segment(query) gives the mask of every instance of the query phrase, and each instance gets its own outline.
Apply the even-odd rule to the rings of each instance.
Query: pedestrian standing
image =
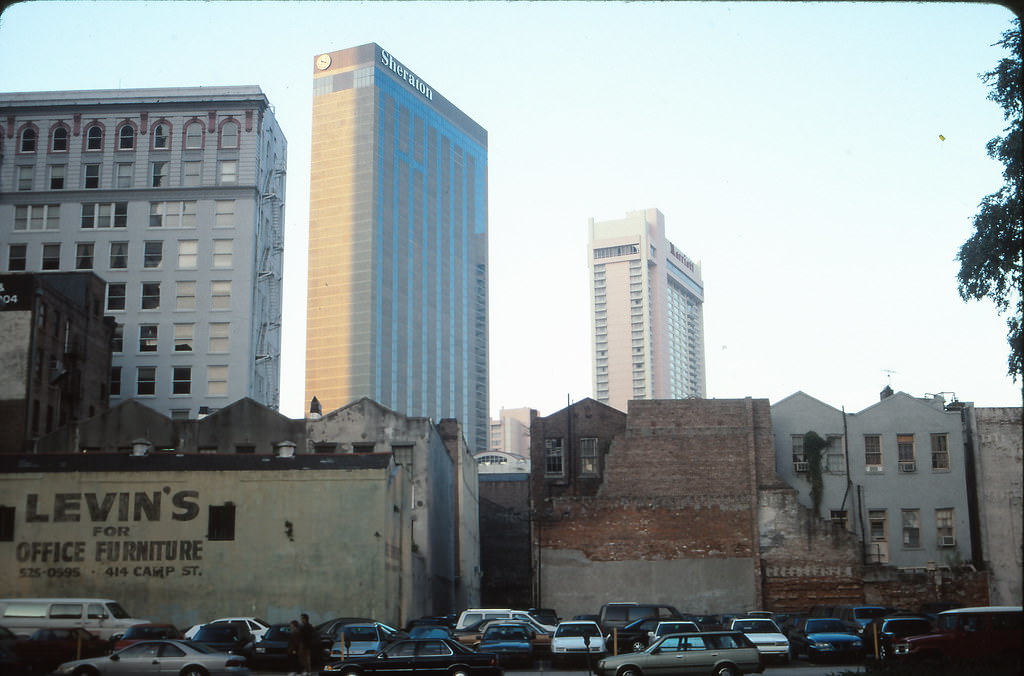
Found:
[[[314,640],[314,633],[313,628],[309,622],[309,616],[304,612],[300,617],[301,620],[299,628],[299,647],[298,649],[299,661],[304,676],[310,676],[312,671],[311,662],[311,657]]]

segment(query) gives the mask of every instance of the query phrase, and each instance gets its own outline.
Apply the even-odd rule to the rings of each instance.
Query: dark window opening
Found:
[[[208,539],[213,540],[226,541],[235,539],[235,505],[230,503],[221,506],[211,505],[209,509],[208,532]]]

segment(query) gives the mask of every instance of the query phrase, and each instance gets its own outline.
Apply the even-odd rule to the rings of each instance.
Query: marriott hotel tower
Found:
[[[308,279],[306,401],[316,397],[326,413],[366,396],[404,415],[457,419],[473,452],[486,450],[488,437],[487,182],[487,131],[448,101],[427,81],[382,47],[373,43],[314,56]]]
[[[703,286],[700,264],[687,257],[666,238],[664,216],[657,209],[629,212],[621,219],[599,222],[589,219],[589,265],[591,273],[591,302],[592,346],[594,362],[593,382],[595,399],[626,412],[628,401],[635,399],[676,399],[706,396],[703,320]]]

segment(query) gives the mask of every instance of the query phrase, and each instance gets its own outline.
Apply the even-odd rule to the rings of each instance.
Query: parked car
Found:
[[[621,628],[613,629],[605,634],[605,640],[609,650],[613,654],[642,651],[654,641],[658,627],[662,624],[666,625],[662,632],[656,636],[665,635],[669,633],[696,632],[700,631],[699,627],[691,621],[679,620],[666,621],[656,617],[649,617],[637,620]]]
[[[741,631],[753,643],[762,654],[766,661],[771,660],[783,663],[788,663],[790,658],[790,642],[773,619],[762,617],[735,618],[731,624],[730,630]]]
[[[1020,660],[1024,627],[1024,613],[1021,606],[990,606],[962,608],[939,613],[935,631],[929,634],[907,637],[894,641],[894,652],[901,660],[951,662],[986,659],[999,660]]]
[[[503,676],[495,654],[474,651],[456,641],[448,639],[402,639],[374,655],[355,657],[328,664],[321,668],[321,673],[343,672],[347,674],[385,676],[407,676],[414,672],[418,676],[448,676],[452,674],[461,674],[465,676]]]
[[[701,631],[715,631],[727,629],[720,616],[716,614],[698,614],[688,616],[690,620],[694,622],[700,627]]]
[[[862,636],[866,651],[868,657],[882,661],[894,659],[893,646],[894,640],[912,636],[923,635],[932,633],[932,623],[928,618],[922,615],[890,615],[871,620],[865,627]]]
[[[359,617],[336,617],[321,623],[314,627],[314,634],[318,645],[314,646],[314,654],[324,659],[329,658],[331,650],[336,640],[340,628],[348,624],[370,622],[375,621],[371,618]]]
[[[810,617],[803,620],[793,627],[789,636],[791,656],[795,658],[805,654],[810,662],[833,660],[860,660],[863,656],[863,641],[844,622],[836,618],[826,617]]]
[[[340,660],[348,657],[369,654],[376,654],[398,637],[398,630],[376,622],[356,623],[344,625],[335,633],[336,637],[331,649],[329,657],[332,660]]]
[[[442,625],[416,625],[409,629],[407,633],[409,638],[449,638],[454,639],[455,637],[452,631],[449,627]]]
[[[13,652],[30,666],[31,671],[42,674],[48,673],[65,661],[108,654],[109,641],[96,636],[84,629],[77,627],[68,628],[49,628],[36,630],[28,639],[16,642],[12,648]]]
[[[763,656],[743,633],[722,631],[667,635],[642,652],[606,657],[599,661],[595,669],[597,676],[673,676],[685,674],[713,674],[717,676],[736,676],[749,673],[762,673],[764,669]]]
[[[556,611],[551,608],[531,608],[526,612],[540,623],[552,627],[556,627],[561,620]]]
[[[17,675],[30,673],[31,666],[22,658],[16,654],[6,646],[0,643],[0,674],[16,676]]]
[[[243,622],[217,622],[202,626],[192,637],[191,642],[206,645],[215,651],[229,653],[249,657],[254,653],[255,637],[249,632],[248,625]]]
[[[531,667],[534,661],[534,646],[532,632],[524,625],[520,623],[497,623],[489,626],[483,634],[481,639],[476,648],[477,652],[493,653],[498,656],[499,665],[505,668],[516,666],[527,668]]]
[[[294,671],[296,659],[289,655],[289,640],[291,632],[291,627],[290,623],[271,624],[261,638],[254,641],[252,654],[248,659],[249,664],[254,667],[267,668],[286,668],[290,671]],[[314,664],[320,662],[320,656],[314,650],[312,656]]]
[[[249,633],[255,638],[260,638],[269,627],[269,623],[259,618],[253,617],[232,617],[228,618],[220,618],[204,624],[195,625],[184,632],[183,639],[192,640],[201,627],[211,624],[222,623],[243,623],[246,627]]]
[[[684,633],[698,633],[703,630],[697,623],[688,620],[682,621],[671,620],[669,621],[660,621],[649,637],[648,645],[664,636],[671,634]]]
[[[571,662],[579,663],[599,659],[606,654],[606,644],[601,629],[596,622],[588,621],[566,621],[560,623],[552,636],[550,648],[552,667],[556,669]]]
[[[39,629],[74,627],[85,629],[95,636],[106,639],[121,633],[131,625],[150,622],[146,619],[134,618],[117,602],[111,599],[62,597],[58,598],[16,598],[0,599],[0,623],[18,636],[26,638]]]
[[[131,626],[117,639],[113,647],[114,651],[122,650],[132,644],[141,640],[175,639],[181,637],[181,633],[173,624],[151,623],[145,623]]]
[[[110,655],[66,662],[60,665],[54,673],[59,675],[86,676],[142,676],[171,674],[175,676],[250,676],[245,657],[216,651],[204,645],[181,640],[163,640],[159,641],[141,641]]]
[[[833,616],[841,620],[859,635],[868,622],[875,618],[884,616],[894,612],[893,608],[881,606],[857,605],[842,605],[836,607],[833,612]]]
[[[542,658],[549,654],[553,630],[549,631],[536,621],[517,619],[484,619],[470,626],[465,630],[453,632],[454,637],[461,643],[469,647],[474,647],[481,641],[484,634],[490,626],[497,624],[504,624],[513,623],[518,624],[526,628],[531,637],[536,658]]]
[[[534,624],[544,631],[553,632],[555,626],[541,623],[528,612],[524,610],[506,609],[467,609],[461,613],[453,629],[457,634],[461,631],[484,620],[491,619],[518,620]]]
[[[634,621],[649,617],[655,617],[666,620],[671,619],[683,620],[687,619],[675,607],[667,605],[649,604],[644,604],[633,602],[615,602],[602,605],[599,615],[598,623],[607,633],[616,628],[621,628]]]

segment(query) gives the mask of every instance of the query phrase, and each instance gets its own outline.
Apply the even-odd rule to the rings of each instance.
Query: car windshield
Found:
[[[779,633],[778,627],[770,620],[735,620],[732,629],[741,631],[745,633]]]
[[[657,634],[662,635],[673,633],[698,632],[699,628],[693,623],[688,622],[670,623],[661,622],[656,629]]]
[[[119,619],[129,618],[130,616],[117,602],[111,602],[106,604],[107,609],[114,618]]]
[[[489,628],[483,636],[483,640],[488,641],[506,641],[511,640],[524,641],[528,641],[529,638],[524,630],[518,627],[498,626]]]
[[[809,633],[816,632],[832,632],[847,633],[847,628],[840,620],[834,619],[816,619],[807,621],[805,627],[805,632]]]
[[[267,631],[264,636],[264,640],[275,641],[287,640],[290,633],[290,625],[279,625],[277,626],[273,626],[269,629]]]
[[[900,637],[924,634],[931,632],[931,624],[927,620],[921,619],[907,619],[903,620],[891,620],[885,624],[885,631]]]
[[[559,625],[555,633],[555,637],[583,637],[588,636],[595,637],[600,636],[600,632],[596,624],[585,623],[587,624],[565,624]]]
[[[378,640],[377,631],[375,627],[359,626],[347,626],[344,630],[344,634],[346,638],[353,642],[360,641],[362,642]]]
[[[238,640],[238,632],[235,627],[228,625],[208,625],[199,629],[195,636],[195,640],[202,641],[233,641]]]

